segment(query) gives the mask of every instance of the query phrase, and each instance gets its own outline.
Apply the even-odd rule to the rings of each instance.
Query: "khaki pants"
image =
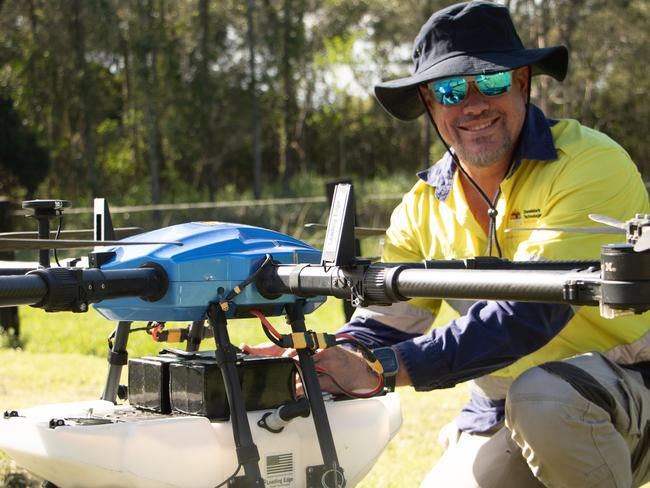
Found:
[[[586,354],[564,361],[589,373],[602,393],[609,392],[611,403],[605,406],[603,402],[575,389],[582,389],[583,384],[572,385],[561,377],[540,367],[533,368],[520,376],[511,386],[506,401],[506,426],[491,436],[462,434],[456,438],[453,434],[448,449],[422,483],[421,488],[453,487],[458,488],[537,488],[545,486],[555,488],[627,488],[639,486],[650,479],[650,391],[644,385],[640,374],[620,367],[598,354]],[[587,382],[585,389],[593,388],[594,382]]]

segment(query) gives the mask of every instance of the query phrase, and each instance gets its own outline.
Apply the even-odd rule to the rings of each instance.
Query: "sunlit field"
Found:
[[[0,348],[0,407],[1,411],[46,403],[72,401],[98,398],[102,392],[107,369],[106,358],[106,339],[114,325],[93,311],[87,314],[58,313],[51,314],[24,306],[20,311],[22,348]],[[359,486],[364,487],[404,487],[417,486],[419,481],[441,453],[435,439],[440,426],[452,419],[465,398],[465,388],[461,386],[454,389],[423,394],[414,392],[411,388],[398,389],[402,399],[403,427],[381,456],[372,470]],[[343,316],[340,302],[331,300],[306,318],[308,327],[315,330],[333,331],[343,322]],[[237,344],[241,342],[256,343],[266,340],[259,324],[252,320],[231,321],[229,328],[232,342]],[[4,486],[39,486],[37,480],[28,477],[4,455],[0,453],[0,481],[5,480]],[[129,357],[135,357],[155,353],[162,347],[142,331],[131,335],[129,342]],[[279,317],[271,321],[280,328],[284,321]],[[211,348],[212,342],[207,339],[202,348]]]
[[[107,369],[106,358],[106,338],[114,326],[94,312],[81,315],[65,313],[49,314],[39,310],[26,307],[21,309],[22,347],[18,349],[0,347],[0,411],[47,403],[73,401],[98,398],[102,392]],[[399,488],[417,487],[421,479],[442,452],[436,440],[439,428],[454,417],[467,397],[465,387],[461,385],[453,389],[418,394],[410,388],[400,388],[403,422],[401,430],[390,443],[366,478],[358,486],[364,488],[389,487]],[[331,300],[307,318],[308,327],[315,330],[333,331],[342,323],[343,317],[339,301]],[[23,471],[0,451],[0,486],[11,487],[40,486],[40,482]],[[229,329],[233,343],[258,343],[265,339],[257,322],[252,320],[231,321]],[[144,333],[131,334],[129,352],[131,357],[157,353],[161,346]],[[283,320],[279,318],[271,321],[278,327],[282,326]],[[206,339],[203,348],[210,348],[212,343]]]

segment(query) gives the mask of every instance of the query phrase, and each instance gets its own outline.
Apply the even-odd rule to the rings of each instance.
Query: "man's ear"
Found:
[[[524,97],[528,97],[528,93],[530,78],[529,74],[531,69],[530,66],[524,66],[514,70],[513,75],[515,79],[516,85]]]
[[[430,108],[434,101],[432,97],[431,93],[425,86],[421,85],[420,84],[417,88],[419,98],[422,103]]]

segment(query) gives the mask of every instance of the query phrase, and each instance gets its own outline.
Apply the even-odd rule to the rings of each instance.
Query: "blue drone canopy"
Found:
[[[209,303],[215,301],[224,296],[254,273],[269,254],[275,262],[286,264],[310,263],[319,264],[321,256],[320,251],[297,239],[275,231],[246,225],[215,222],[194,222],[172,226],[130,237],[124,241],[180,241],[182,245],[165,244],[134,246],[115,246],[103,248],[99,252],[109,251],[115,253],[114,257],[101,266],[102,270],[130,269],[146,266],[161,267],[166,272],[169,284],[166,294],[159,300],[151,302],[138,298],[124,298],[105,300],[93,305],[99,313],[111,320],[134,321],[192,321],[204,319]],[[251,283],[234,298],[227,312],[227,317],[248,316],[247,311],[253,308],[261,309],[267,316],[284,314],[284,306],[296,301],[295,295],[283,294],[274,299],[266,298],[258,292],[255,283]],[[307,298],[305,312],[311,312],[325,301],[324,297]]]

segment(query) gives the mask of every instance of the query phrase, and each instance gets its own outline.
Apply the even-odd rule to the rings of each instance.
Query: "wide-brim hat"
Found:
[[[437,79],[455,76],[485,74],[514,69],[528,65],[532,67],[532,75],[547,74],[560,81],[565,78],[568,66],[568,50],[563,46],[528,49],[524,47],[516,31],[507,7],[489,2],[473,1],[454,5],[434,13],[420,31],[414,42],[413,55],[414,73],[410,76],[381,83],[375,86],[375,95],[384,108],[395,117],[402,120],[413,120],[424,112],[424,107],[418,96],[417,89],[418,85]]]

